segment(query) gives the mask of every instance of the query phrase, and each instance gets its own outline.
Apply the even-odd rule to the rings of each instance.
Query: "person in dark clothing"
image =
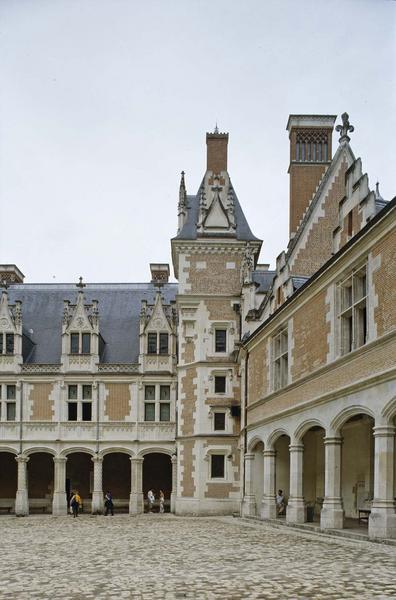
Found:
[[[76,491],[73,495],[70,501],[70,505],[72,509],[73,514],[73,518],[78,517],[79,510],[82,503],[81,498],[78,491]]]
[[[105,515],[106,517],[109,513],[110,511],[112,517],[113,515],[114,517],[114,506],[111,492],[109,491],[107,491],[105,495]]]

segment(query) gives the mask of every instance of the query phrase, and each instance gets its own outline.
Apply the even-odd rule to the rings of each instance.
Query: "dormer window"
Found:
[[[0,354],[4,354],[13,355],[14,353],[14,334],[12,333],[0,333]]]
[[[159,336],[159,354],[165,355],[169,354],[169,335],[166,333],[160,333]]]
[[[70,333],[70,354],[91,354],[91,333]]]
[[[158,334],[152,332],[147,334],[147,354],[156,354],[158,353],[162,355],[169,355],[169,337],[168,333],[162,333]],[[159,338],[159,345],[158,342],[158,336]]]
[[[155,333],[148,333],[147,344],[147,353],[150,354],[157,354],[157,334]]]

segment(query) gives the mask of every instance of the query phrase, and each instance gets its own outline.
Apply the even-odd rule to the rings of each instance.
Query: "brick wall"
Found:
[[[207,134],[206,138],[207,148],[207,170],[212,171],[218,175],[221,171],[227,171],[227,156],[228,134]]]
[[[195,459],[194,452],[194,448],[195,444],[194,440],[183,440],[180,464],[182,469],[181,484],[181,497],[194,497],[196,489],[194,478],[195,469],[194,464]]]
[[[396,230],[394,229],[390,233],[383,238],[374,248],[372,253],[374,258],[380,256],[381,263],[379,268],[373,274],[373,282],[376,294],[378,298],[378,305],[374,310],[374,317],[377,328],[377,335],[380,336],[387,332],[396,328]]]
[[[327,166],[326,164],[297,163],[290,166],[290,211],[289,220],[290,224],[289,229],[290,233],[297,231],[301,220],[307,208],[310,203],[318,185],[322,178]]]
[[[186,436],[194,434],[195,424],[195,420],[194,413],[196,409],[196,401],[197,403],[196,392],[197,386],[194,380],[197,376],[197,368],[188,368],[185,374],[181,379],[181,398],[180,402],[181,406],[180,422],[181,426],[181,435]]]
[[[188,275],[187,284],[191,284],[190,294],[222,294],[239,295],[241,290],[240,272],[241,264],[241,258],[235,255],[217,254],[195,254],[192,256],[187,256],[186,260],[190,262],[190,267],[184,269]],[[227,262],[229,267],[233,262],[236,268],[227,268]]]
[[[36,383],[31,387],[29,399],[31,403],[31,415],[30,419],[33,421],[50,421],[53,419],[54,411],[54,403],[50,396],[53,390],[53,384],[49,383]]]
[[[267,395],[269,388],[269,383],[267,375],[268,370],[267,367],[267,362],[269,358],[267,351],[267,338],[264,338],[252,349],[249,355],[248,387],[248,396],[249,404]]]
[[[130,394],[129,385],[125,383],[107,383],[105,387],[106,392],[104,414],[108,417],[110,421],[124,421],[126,417],[130,414]]]

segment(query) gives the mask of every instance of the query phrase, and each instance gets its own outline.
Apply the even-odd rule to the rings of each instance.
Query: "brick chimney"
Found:
[[[222,171],[227,171],[227,160],[228,138],[229,137],[228,133],[219,133],[216,125],[214,133],[206,133],[207,153],[207,170],[211,171],[215,174],[218,174]]]
[[[150,269],[152,278],[151,282],[157,285],[161,285],[168,282],[170,270],[169,269],[169,264],[163,263],[150,263]]]
[[[0,283],[5,281],[9,284],[16,283],[23,283],[25,275],[19,270],[17,266],[13,264],[2,264],[0,267]]]
[[[301,220],[324,173],[332,160],[332,133],[336,115],[290,115],[286,128],[289,132],[290,146],[290,163],[288,172],[290,177],[289,224],[290,239],[294,236],[299,226]]]

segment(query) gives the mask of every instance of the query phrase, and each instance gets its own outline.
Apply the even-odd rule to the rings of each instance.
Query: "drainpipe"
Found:
[[[100,383],[97,383],[97,399],[96,420],[96,454],[100,453],[99,452],[99,421],[100,413],[99,409],[100,389]]]
[[[246,454],[247,450],[247,411],[248,389],[248,370],[249,354],[246,349],[245,368],[245,378],[244,401],[244,455]],[[243,487],[243,498],[245,495],[245,470],[244,468]],[[243,466],[244,464],[244,456],[243,458]]]
[[[20,385],[20,413],[19,434],[19,453],[22,454],[22,450],[23,428],[23,383],[21,380]]]

